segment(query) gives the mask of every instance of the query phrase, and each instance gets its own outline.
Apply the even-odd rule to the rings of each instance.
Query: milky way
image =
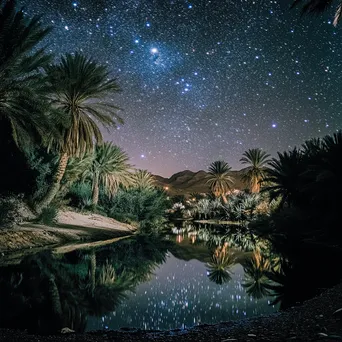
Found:
[[[127,151],[136,167],[166,176],[186,168],[194,171],[207,168],[209,163],[218,159],[224,159],[235,169],[241,168],[239,160],[246,149],[260,147],[272,154],[292,147],[311,137],[331,133],[341,127],[341,24],[336,29],[331,22],[334,9],[323,16],[301,18],[297,10],[289,10],[290,0],[269,1],[235,0],[197,1],[173,0],[109,0],[52,1],[20,0],[28,15],[43,14],[43,23],[55,29],[46,41],[49,50],[57,56],[62,53],[80,50],[102,63],[106,63],[123,90],[114,99],[123,110],[120,115],[126,120],[122,127],[105,133],[105,138],[119,145]]]

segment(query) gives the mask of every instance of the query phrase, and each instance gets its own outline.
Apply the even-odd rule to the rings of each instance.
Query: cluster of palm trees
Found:
[[[247,165],[242,176],[242,179],[246,185],[247,188],[253,193],[258,193],[260,190],[260,185],[262,180],[265,176],[267,171],[267,166],[270,161],[270,155],[258,148],[256,149],[250,149],[244,152],[243,156],[240,160],[241,163]],[[234,180],[231,174],[231,168],[228,163],[222,160],[218,160],[210,164],[207,177],[207,183],[210,187],[215,197],[222,197],[223,202],[227,204],[227,194],[232,191]]]
[[[48,55],[44,49],[39,47],[44,39],[50,32],[50,28],[45,28],[41,25],[39,17],[25,18],[22,10],[17,11],[15,1],[5,1],[0,7],[0,124],[7,133],[7,138],[12,139],[18,148],[18,154],[25,148],[33,148],[43,145],[48,150],[58,155],[58,162],[48,191],[35,205],[38,212],[52,202],[58,193],[65,193],[73,182],[80,178],[92,180],[92,203],[96,206],[99,199],[99,189],[101,185],[110,196],[121,186],[135,185],[139,187],[150,187],[154,181],[147,171],[140,170],[133,174],[126,153],[117,146],[104,142],[100,126],[108,129],[124,122],[118,114],[120,109],[113,103],[113,96],[121,90],[117,82],[110,74],[107,68],[78,52],[62,56],[58,62],[53,62],[52,56]]]

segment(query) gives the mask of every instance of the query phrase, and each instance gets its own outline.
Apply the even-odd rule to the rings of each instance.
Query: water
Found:
[[[116,329],[123,327],[134,327],[144,329],[172,329],[189,327],[203,323],[214,323],[271,313],[277,310],[275,306],[269,306],[269,298],[255,299],[248,295],[242,285],[244,278],[244,272],[241,264],[236,264],[231,268],[232,278],[228,283],[220,285],[216,284],[209,280],[206,264],[197,260],[186,261],[176,258],[170,253],[165,263],[156,269],[151,280],[140,284],[133,293],[129,294],[127,299],[115,309],[115,311],[101,317],[90,317],[88,321],[87,330]]]
[[[317,294],[319,290],[334,285],[333,276],[340,277],[340,272],[332,272],[324,265],[340,257],[333,255],[327,250],[319,252],[316,247],[290,246],[291,253],[297,255],[294,263],[275,253],[273,246],[240,227],[231,228],[185,225],[172,228],[167,236],[149,236],[139,235],[105,246],[94,249],[78,250],[65,254],[59,254],[52,250],[26,256],[19,263],[12,259],[10,264],[0,266],[0,327],[20,329],[27,329],[31,332],[48,333],[58,332],[65,326],[80,333],[85,331],[127,328],[156,329],[171,329],[191,327],[203,323],[214,323],[268,314],[294,305]]]

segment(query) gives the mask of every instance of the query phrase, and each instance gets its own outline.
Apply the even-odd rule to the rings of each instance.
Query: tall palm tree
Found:
[[[265,177],[266,166],[269,161],[270,155],[260,149],[250,149],[244,152],[243,156],[240,160],[240,163],[250,165],[246,171],[243,176],[243,180],[250,186],[250,190],[254,193],[258,193],[260,190],[260,184],[261,180]]]
[[[340,0],[335,1],[333,0],[294,0],[292,6],[290,7],[294,7],[303,4],[302,9],[302,14],[318,14],[324,12],[330,8],[334,3],[337,3],[337,7],[335,13],[333,25],[336,26],[341,18],[342,16],[342,1]]]
[[[95,147],[93,162],[90,169],[85,172],[85,177],[92,178],[92,203],[95,207],[98,203],[99,197],[99,188],[101,184],[109,195],[113,195],[118,189],[120,185],[126,186],[126,187],[132,184],[132,176],[130,172],[131,166],[128,162],[129,159],[126,153],[119,147],[109,142],[104,143]]]
[[[68,162],[63,179],[63,182],[60,187],[58,196],[64,197],[70,188],[73,183],[79,179],[84,178],[84,175],[88,169],[92,166],[93,158],[94,158],[93,154],[87,154],[82,158],[78,158],[74,157],[69,159]]]
[[[323,149],[323,143],[322,139],[318,138],[312,138],[312,139],[305,141],[303,145],[302,143],[302,150],[305,157],[312,159],[316,157],[320,154]]]
[[[144,170],[138,169],[138,171],[137,169],[133,175],[132,174],[134,186],[140,189],[150,189],[154,188],[155,184],[155,180],[152,174],[146,170]]]
[[[226,194],[231,188],[231,186],[234,182],[233,178],[229,174],[231,167],[224,161],[220,160],[214,162],[210,164],[208,171],[207,179],[207,183],[216,197],[220,197],[221,196],[224,202],[227,203]]]
[[[36,142],[41,143],[41,140],[53,131],[53,125],[48,114],[48,106],[42,93],[45,87],[44,76],[41,72],[41,68],[45,67],[49,62],[51,58],[46,54],[44,49],[37,49],[38,44],[47,36],[51,29],[43,27],[40,22],[40,18],[36,16],[32,18],[25,17],[22,10],[16,11],[16,1],[11,0],[9,1],[0,1],[0,114],[1,138],[5,138],[3,133],[11,134],[12,138],[18,146],[23,147],[29,142]]]
[[[271,160],[269,164],[271,168],[267,170],[267,174],[263,182],[267,182],[271,184],[265,187],[263,191],[268,191],[270,195],[270,200],[281,198],[280,206],[283,206],[286,202],[289,206],[297,202],[298,202],[300,196],[301,176],[305,170],[305,166],[302,161],[303,157],[302,152],[295,148],[289,152],[279,153],[278,151],[278,159],[274,158]]]
[[[342,129],[332,135],[325,136],[321,141],[321,149],[316,158],[312,157],[310,161],[309,171],[304,174],[307,176],[308,182],[306,189],[310,195],[312,202],[317,201],[317,202],[321,208],[326,206],[331,208],[335,207],[336,209],[340,207],[341,199],[340,194],[342,190],[341,176],[342,172]],[[334,192],[330,190],[334,188]]]
[[[52,105],[67,116],[67,121],[65,126],[61,127],[62,135],[62,139],[51,139],[50,146],[56,148],[60,155],[58,166],[54,177],[52,186],[45,197],[37,207],[40,208],[47,206],[53,199],[58,192],[69,158],[82,156],[84,153],[92,151],[94,147],[94,143],[102,143],[102,134],[98,124],[100,124],[106,127],[115,126],[116,122],[123,123],[123,121],[117,114],[118,109],[112,102],[111,97],[120,90],[116,80],[110,77],[109,73],[106,67],[98,64],[94,61],[78,53],[74,54],[68,54],[64,56],[59,64],[49,66],[46,69],[48,84],[48,90],[51,95],[50,100]]]

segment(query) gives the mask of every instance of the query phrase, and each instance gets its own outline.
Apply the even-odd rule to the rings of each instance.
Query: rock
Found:
[[[67,327],[61,329],[61,333],[64,334],[75,333],[75,331]]]
[[[249,334],[246,336],[251,337],[256,337],[258,335],[253,334]]]

